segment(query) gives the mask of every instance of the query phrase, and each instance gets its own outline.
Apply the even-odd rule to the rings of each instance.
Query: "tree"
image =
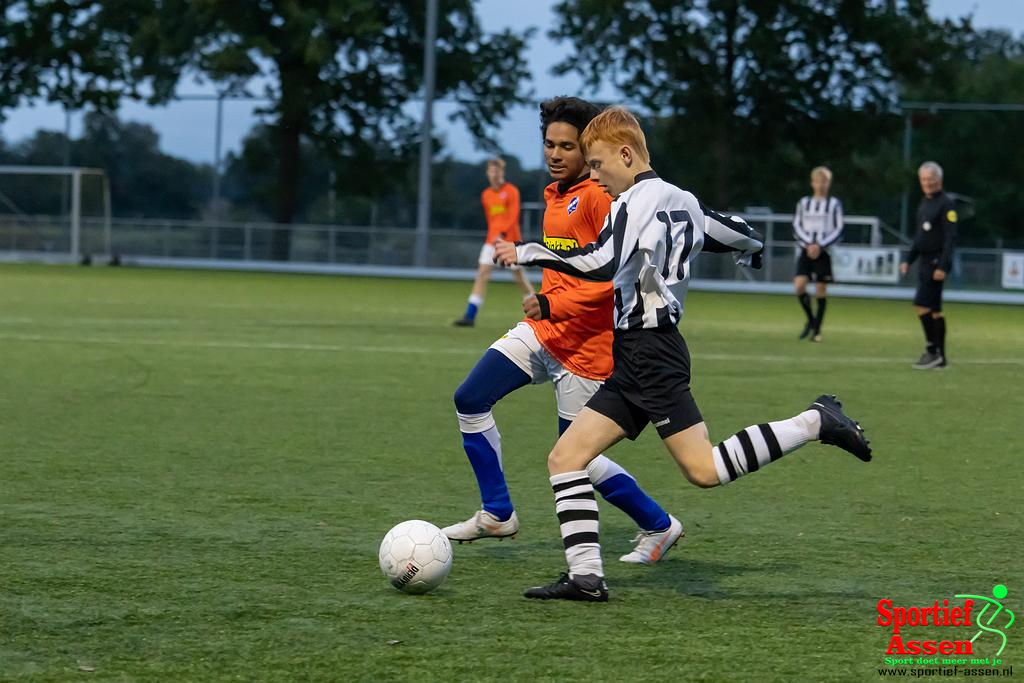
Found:
[[[269,0],[241,3],[225,0],[90,0],[38,2],[18,0],[4,4],[0,22],[0,110],[39,96],[75,107],[90,105],[109,111],[122,96],[145,98],[154,103],[168,101],[181,77],[193,73],[229,92],[260,86],[271,103],[264,111],[274,132],[277,171],[275,221],[290,223],[298,207],[303,137],[338,163],[338,179],[368,190],[384,179],[374,170],[412,157],[418,132],[408,105],[421,88],[425,3],[420,0]],[[481,29],[471,0],[446,0],[439,15],[437,49],[437,97],[453,99],[460,105],[456,115],[483,144],[507,108],[521,101],[527,72],[523,55],[527,35],[506,31],[490,34]],[[280,231],[274,238],[274,257],[288,258],[288,232]]]
[[[39,165],[62,165],[65,148],[69,147],[71,165],[104,168],[110,183],[112,203],[118,217],[174,218],[197,219],[208,200],[212,168],[205,165],[199,166],[160,152],[158,134],[148,125],[132,122],[122,122],[114,115],[91,112],[86,115],[81,138],[68,141],[62,132],[38,131],[35,135],[8,148],[0,146],[0,164]],[[62,212],[62,185],[54,179],[40,181],[39,177],[15,177],[4,178],[4,185],[16,199],[17,209],[25,213],[53,214]]]
[[[927,74],[932,67],[930,55],[943,53],[943,48],[960,29],[950,23],[937,24],[928,17],[924,0],[862,2],[858,0],[651,0],[623,3],[612,0],[564,0],[555,7],[560,20],[551,36],[572,42],[575,54],[556,68],[577,70],[594,86],[609,75],[626,98],[640,104],[659,120],[661,143],[674,153],[660,157],[659,164],[705,192],[714,203],[723,207],[746,195],[752,183],[775,183],[781,165],[791,172],[806,160],[808,148],[819,145],[822,130],[851,111],[861,111],[868,118],[892,112],[899,98],[899,78]]]
[[[229,88],[242,88],[262,78],[264,94],[273,102],[265,111],[272,116],[278,175],[274,220],[290,223],[298,206],[302,137],[336,161],[345,160],[338,179],[365,189],[382,178],[367,168],[410,159],[418,132],[407,105],[421,88],[425,4],[420,0],[393,2],[354,0],[342,3],[325,0],[278,0],[240,5],[228,0],[197,0],[199,31],[194,46],[194,67],[211,79]],[[509,107],[522,99],[521,83],[527,76],[522,55],[526,37],[509,31],[489,35],[481,29],[470,0],[446,1],[439,17],[437,49],[437,96],[456,99],[461,107],[456,115],[482,141]],[[287,231],[276,234],[274,256],[287,258]]]
[[[1024,176],[1024,147],[1013,131],[1024,126],[1024,113],[985,111],[919,111],[913,117],[913,157],[915,165],[926,159],[935,159],[945,168],[947,190],[974,197],[978,214],[961,227],[961,243],[988,244],[997,239],[1024,245],[1024,200],[1019,191],[1019,179]],[[1024,43],[1007,32],[986,30],[966,35],[955,51],[947,54],[943,77],[906,84],[906,99],[928,102],[1024,103]],[[914,184],[916,197],[916,179],[907,178]]]

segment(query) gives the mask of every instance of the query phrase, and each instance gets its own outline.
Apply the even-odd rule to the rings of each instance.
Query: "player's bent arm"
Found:
[[[956,215],[954,205],[951,203],[944,213],[942,219],[945,223],[943,252],[939,264],[942,270],[948,272],[952,270],[954,245],[957,233],[958,224],[956,220],[950,220],[950,213],[955,219]]]
[[[521,244],[516,247],[518,262],[524,265],[536,265],[590,281],[612,281],[618,266],[618,256],[622,246],[625,224],[628,219],[626,209],[622,206],[613,222],[610,215],[598,237],[597,241],[584,246],[570,249],[563,255],[553,252],[541,244],[533,242]]]
[[[701,251],[716,253],[740,252],[737,263],[757,268],[761,267],[764,242],[760,233],[751,227],[739,216],[727,216],[702,206],[705,219],[704,223],[705,235]]]
[[[803,205],[802,201],[798,201],[793,222],[793,231],[794,239],[800,244],[801,248],[806,248],[809,244],[813,242],[813,236],[803,228]]]
[[[590,281],[609,281],[613,279],[616,268],[612,241],[610,238],[603,246],[596,242],[574,251],[580,252],[574,255],[562,256],[548,249],[543,244],[532,242],[524,243],[515,247],[519,264],[538,266]]]

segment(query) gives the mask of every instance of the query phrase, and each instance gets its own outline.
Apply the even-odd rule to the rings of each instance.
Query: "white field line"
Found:
[[[363,324],[343,319],[288,319],[284,318],[268,319],[180,318],[145,318],[66,317],[62,318],[0,317],[0,325],[33,325],[60,328],[119,326],[150,326],[159,327],[187,324],[193,325],[233,327],[342,327],[364,326]],[[688,325],[685,318],[680,328],[683,333],[700,333],[705,330],[728,331],[738,331],[745,334],[770,333],[789,334],[799,330],[800,324],[747,322],[741,321],[701,321]],[[830,325],[827,330],[828,334],[897,337],[915,336],[920,333],[916,326],[909,326],[905,329],[886,327]],[[448,328],[449,322],[442,316],[430,315],[430,321],[406,320],[381,322],[385,326],[405,328],[432,329]],[[518,320],[509,323],[513,327]]]
[[[0,316],[0,325],[34,325],[44,328],[79,328],[113,326],[161,327],[179,325],[201,325],[205,327],[258,327],[263,326],[279,328],[296,327],[312,327],[329,328],[362,327],[363,323],[341,318],[335,320],[327,319],[249,318],[233,319],[227,318],[143,317],[127,318],[71,316],[62,318],[17,316],[13,317]],[[748,336],[757,333],[795,335],[801,324],[746,321],[703,320],[688,324],[685,317],[680,327],[683,333],[700,334],[706,331],[736,331]],[[826,333],[830,335],[902,338],[912,337],[916,340],[920,333],[916,321],[910,321],[906,327],[828,324]],[[403,314],[404,320],[381,322],[382,326],[409,329],[443,329],[448,327],[448,319],[432,312],[425,316],[423,311],[380,310],[365,309],[369,312]],[[1003,334],[975,329],[975,338],[981,340],[1002,338]],[[509,323],[513,327],[518,320]]]
[[[143,338],[107,337],[68,337],[45,335],[0,333],[0,341],[81,344],[223,349],[300,351],[335,353],[382,353],[400,355],[456,355],[479,356],[484,348],[442,348],[432,347],[313,344],[289,342],[197,341]],[[913,360],[909,357],[852,356],[840,357],[810,357],[799,355],[700,353],[694,356],[697,361],[751,362],[774,363],[811,363],[829,365],[848,365],[852,364],[869,365],[908,364]],[[957,365],[1024,365],[1024,358],[975,358],[971,359],[955,360]]]

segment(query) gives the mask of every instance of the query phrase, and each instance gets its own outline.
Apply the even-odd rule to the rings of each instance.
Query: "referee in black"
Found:
[[[905,261],[900,264],[900,273],[905,276],[910,265],[920,258],[918,284],[913,303],[915,311],[921,322],[927,344],[925,352],[913,366],[916,369],[933,369],[946,367],[947,363],[945,346],[946,322],[942,312],[942,294],[944,282],[951,269],[958,217],[953,198],[943,191],[943,169],[934,161],[927,161],[918,168],[918,178],[924,195],[918,207],[916,219],[917,229],[912,245]]]

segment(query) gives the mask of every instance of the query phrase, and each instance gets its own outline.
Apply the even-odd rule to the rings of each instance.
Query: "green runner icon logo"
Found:
[[[1006,635],[999,627],[992,628],[991,624],[1000,613],[1005,612],[1009,617],[1009,621],[1001,629],[1008,629],[1014,621],[1014,614],[1003,606],[999,601],[1007,596],[1008,590],[1004,585],[998,584],[991,590],[995,599],[984,596],[961,594],[956,595],[957,598],[969,598],[988,603],[977,615],[977,625],[979,629],[969,642],[973,643],[983,632],[990,632],[998,635],[1001,639],[1001,645],[995,655],[1001,654],[1006,645]],[[985,616],[990,607],[995,607],[995,611],[985,620]]]

